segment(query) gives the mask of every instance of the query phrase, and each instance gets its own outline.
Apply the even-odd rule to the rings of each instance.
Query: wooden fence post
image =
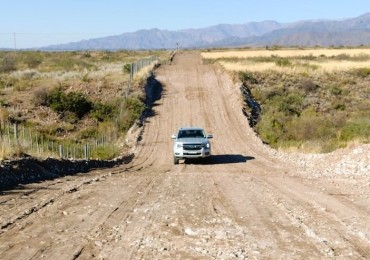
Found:
[[[18,125],[16,122],[14,125],[14,139],[17,144],[18,142]]]
[[[59,157],[62,158],[63,158],[63,149],[62,145],[59,145]]]

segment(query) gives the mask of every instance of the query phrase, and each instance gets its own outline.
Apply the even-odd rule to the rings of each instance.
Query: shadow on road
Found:
[[[256,158],[251,156],[246,156],[238,154],[225,154],[223,155],[213,155],[208,159],[204,160],[192,159],[188,159],[184,162],[186,163],[195,164],[205,164],[210,165],[223,164],[227,164],[244,163],[250,160],[254,160]]]

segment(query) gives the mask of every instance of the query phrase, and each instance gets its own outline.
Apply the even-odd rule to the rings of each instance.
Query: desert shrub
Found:
[[[82,57],[87,58],[91,58],[92,56],[89,52],[85,52],[82,56]]]
[[[262,101],[262,100],[266,100],[267,91],[265,89],[259,88],[255,88],[251,89],[251,92],[255,100]]]
[[[106,140],[116,140],[116,139],[119,135],[118,128],[116,122],[112,120],[113,121],[107,121],[99,123],[98,130],[98,131],[100,134],[100,136],[104,136]]]
[[[30,80],[26,80],[20,79],[22,80],[17,80],[13,87],[15,91],[23,91],[27,90],[31,85],[32,87],[32,82],[28,81]]]
[[[98,158],[103,160],[107,160],[112,159],[118,156],[119,154],[119,149],[113,145],[108,145],[110,146],[99,146],[95,149],[92,151],[91,156],[93,158]]]
[[[17,62],[16,57],[12,54],[8,54],[4,56],[0,63],[0,73],[7,73],[13,71],[17,69]]]
[[[305,80],[300,83],[298,87],[303,90],[303,91],[307,93],[314,92],[318,89],[319,86],[314,83],[310,80]]]
[[[0,74],[0,89],[5,88],[13,87],[15,84],[16,86],[16,84],[18,80],[6,74]]]
[[[70,112],[77,116],[78,119],[80,119],[85,115],[91,111],[92,107],[92,103],[86,98],[84,94],[76,92],[70,92],[67,94],[64,93],[61,88],[58,87],[50,91],[48,95],[47,101],[47,105],[54,111],[58,113],[63,113]],[[74,117],[71,114],[70,117]]]
[[[320,122],[320,121],[313,109],[310,108],[302,112],[301,116],[292,118],[287,124],[286,127],[287,131],[286,132],[287,138],[285,139],[297,141],[311,140],[316,139],[316,129]]]
[[[370,75],[370,68],[356,68],[358,69],[353,69],[352,72],[354,75],[362,78],[365,78]]]
[[[300,115],[301,111],[302,111],[304,98],[301,93],[295,92],[291,92],[293,93],[290,93],[286,96],[281,99],[279,99],[280,101],[279,110],[285,114],[286,115]]]
[[[120,131],[125,132],[134,124],[136,120],[138,120],[143,111],[146,109],[146,106],[140,99],[136,98],[127,98],[125,101],[124,105],[124,109],[118,119],[119,129]]]
[[[82,82],[89,83],[91,82],[91,78],[90,78],[88,73],[86,73],[82,76],[82,80],[81,78]]]
[[[348,121],[340,131],[339,138],[340,140],[345,141],[349,141],[357,138],[360,139],[365,139],[368,143],[370,140],[370,119],[368,118],[364,118],[355,120],[351,121]]]
[[[38,126],[37,129],[38,134],[42,135],[44,138],[49,140],[55,139],[56,136],[62,137],[63,136],[68,133],[69,133],[73,132],[76,128],[75,124],[65,124],[53,123],[55,124],[42,125]]]
[[[281,113],[269,114],[271,113],[266,113],[262,115],[256,127],[257,131],[263,140],[267,143],[276,148],[276,144],[280,141],[279,140],[283,139],[284,132],[285,116]]]
[[[312,54],[308,54],[310,55],[297,56],[296,59],[300,60],[311,61],[315,60],[318,58]]]
[[[131,71],[131,64],[129,63],[125,64],[123,67],[123,71],[127,73],[130,73]]]
[[[81,130],[77,133],[77,139],[80,140],[86,140],[94,138],[98,138],[99,134],[98,129],[97,127],[87,127]]]
[[[92,103],[86,98],[84,94],[76,92],[70,92],[65,96],[64,105],[65,110],[66,110],[75,114],[78,118],[82,118],[85,114],[89,113],[92,108]]]
[[[36,53],[29,53],[31,54],[27,55],[24,61],[28,68],[33,69],[37,68],[42,62],[42,58],[40,54]]]
[[[343,91],[341,87],[336,85],[332,86],[330,88],[330,93],[336,96],[337,96],[341,95]]]
[[[52,89],[48,94],[47,98],[47,102],[46,105],[52,108],[53,111],[58,112],[60,113],[64,111],[64,106],[63,102],[65,98],[65,95],[60,87],[59,87]]]
[[[292,65],[292,62],[287,58],[278,58],[277,60],[276,58],[275,64],[278,66],[283,67],[287,67]]]
[[[344,53],[334,56],[332,56],[333,59],[338,60],[350,60],[351,58],[352,57],[348,54]]]
[[[45,88],[37,88],[33,93],[33,101],[34,105],[39,106],[43,106],[47,105],[48,101],[48,94],[49,94],[47,89]]]
[[[96,119],[97,121],[101,122],[105,121],[110,120],[115,116],[117,115],[117,110],[115,106],[111,104],[104,104],[100,102],[97,102],[93,104],[92,114],[91,112],[92,117]]]
[[[342,111],[346,110],[346,105],[344,101],[340,100],[334,100],[332,103],[332,107],[333,109]]]
[[[238,75],[239,78],[243,83],[247,84],[249,83],[253,84],[257,84],[258,82],[256,78],[254,77],[252,73],[244,71],[240,71]]]
[[[9,105],[9,101],[5,99],[0,99],[0,107],[8,107]]]
[[[286,89],[285,91],[284,86],[280,85],[282,86],[276,86],[270,89],[269,90],[266,94],[266,100],[269,100],[275,98],[282,98],[286,93]]]

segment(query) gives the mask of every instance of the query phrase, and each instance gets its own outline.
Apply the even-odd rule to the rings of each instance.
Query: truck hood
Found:
[[[184,144],[204,144],[208,143],[208,139],[202,138],[179,138],[181,139],[177,139],[176,142],[180,142]]]

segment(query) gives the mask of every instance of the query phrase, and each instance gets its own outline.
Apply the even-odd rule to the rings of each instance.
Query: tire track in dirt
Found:
[[[85,180],[80,175],[70,179],[59,179],[54,187],[47,183],[35,187],[44,188],[34,192],[32,186],[25,186],[25,192],[30,191],[28,200],[21,206],[25,209],[44,203],[58,195],[52,202],[9,224],[0,235],[0,259],[36,259],[40,258],[77,259],[105,258],[110,259],[195,259],[294,259],[369,258],[370,225],[367,216],[370,211],[366,198],[370,196],[369,191],[361,191],[362,204],[353,204],[348,200],[332,194],[340,194],[346,190],[335,184],[335,180],[311,180],[299,175],[302,168],[278,158],[255,136],[242,112],[242,100],[238,86],[218,66],[202,64],[199,53],[181,52],[174,57],[172,64],[159,67],[155,72],[156,78],[163,86],[162,99],[157,101],[153,107],[154,116],[146,119],[141,138],[135,151],[136,157],[130,165],[89,174]],[[194,161],[173,165],[171,136],[180,126],[201,125],[215,137],[212,141],[214,155],[210,162],[204,163]],[[11,214],[13,204],[6,211],[7,204],[21,200],[21,193],[7,196],[0,205],[3,219],[10,220],[19,213]],[[350,198],[354,199],[359,192],[353,191]],[[82,183],[99,178],[89,183]]]
[[[296,222],[299,226],[303,228],[307,237],[315,240],[321,243],[328,257],[333,257],[339,255],[346,255],[356,257],[365,257],[370,254],[370,247],[369,238],[359,236],[352,230],[364,230],[367,226],[362,226],[356,227],[357,223],[351,223],[354,210],[361,221],[366,223],[368,218],[368,211],[363,209],[356,209],[352,206],[346,205],[336,198],[324,194],[290,179],[286,179],[282,183],[281,178],[270,178],[268,179],[256,177],[259,181],[259,185],[268,185],[270,191],[268,194],[276,203],[278,207],[285,211],[288,216],[292,218],[292,222]],[[318,196],[321,200],[315,200]],[[309,193],[308,197],[305,193]]]

